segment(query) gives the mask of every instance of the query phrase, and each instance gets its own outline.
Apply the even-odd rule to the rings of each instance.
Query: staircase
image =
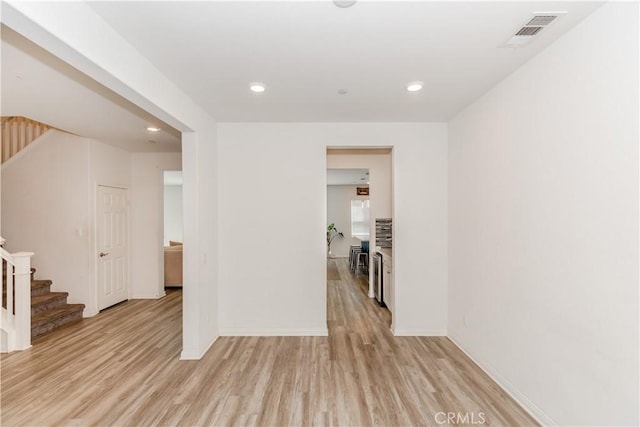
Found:
[[[35,269],[31,269],[31,338],[33,339],[47,334],[66,325],[81,321],[84,308],[84,304],[67,304],[68,292],[51,292],[50,288],[52,284],[52,280],[40,280],[34,279]],[[6,308],[7,295],[5,289],[3,289],[2,302],[2,306]],[[3,278],[6,284],[6,269],[3,267]]]
[[[44,133],[53,127],[37,121],[23,117],[17,116],[2,116],[0,119],[1,130],[0,128],[0,161],[3,163],[15,155]]]

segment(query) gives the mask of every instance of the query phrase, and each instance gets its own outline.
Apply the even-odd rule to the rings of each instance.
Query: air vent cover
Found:
[[[539,16],[535,16],[525,25],[528,26],[541,26],[539,27],[545,26],[549,24],[555,19],[558,17],[556,16],[545,15],[541,15]]]
[[[516,36],[532,36],[538,33],[544,27],[522,27],[516,34]]]
[[[558,16],[556,15],[552,15],[547,12],[547,13],[539,15],[535,15],[531,18],[505,43],[504,47],[519,47],[529,43],[532,38],[543,30],[547,26],[553,22]]]

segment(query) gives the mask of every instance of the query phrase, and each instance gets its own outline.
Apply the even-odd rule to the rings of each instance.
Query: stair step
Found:
[[[50,287],[52,284],[52,280],[31,280],[31,295],[32,297],[49,293],[50,291]]]
[[[44,294],[50,292],[50,287],[52,284],[52,280],[31,280],[31,297]],[[3,287],[2,292],[4,296],[6,293],[6,287]]]
[[[51,292],[52,280],[34,280],[35,268],[32,268],[30,289],[31,297],[31,335],[32,339],[42,336],[62,327],[82,320],[83,311],[85,307],[84,304],[67,304],[68,292]],[[2,302],[6,307],[6,289],[3,289],[2,296]],[[6,281],[6,267],[2,269]]]
[[[52,284],[52,280],[31,280],[31,296],[32,300],[35,296],[47,295],[46,294],[50,293],[50,287]],[[6,308],[6,304],[7,298],[6,294],[7,292],[6,286],[3,286],[2,293],[2,306]],[[14,288],[14,293],[15,291],[15,286]],[[15,292],[14,294],[14,299],[15,297]]]
[[[32,316],[31,333],[32,339],[48,333],[63,326],[82,320],[82,313],[84,309],[84,304],[69,304],[50,310],[42,312]]]
[[[31,298],[31,315],[33,316],[44,311],[50,310],[59,307],[66,305],[68,294],[68,292],[51,292],[49,293],[35,296]]]

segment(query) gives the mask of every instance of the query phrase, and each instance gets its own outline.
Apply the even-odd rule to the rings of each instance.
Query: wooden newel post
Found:
[[[31,259],[34,253],[27,252],[21,252],[12,254],[15,264],[15,306],[16,346],[15,350],[24,350],[31,347]]]

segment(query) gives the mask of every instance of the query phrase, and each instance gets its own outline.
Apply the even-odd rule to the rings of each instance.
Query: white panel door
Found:
[[[127,299],[129,294],[129,261],[128,244],[129,238],[128,227],[127,190],[113,187],[98,186],[97,195],[97,234],[96,238],[98,253],[98,309],[101,310]]]

